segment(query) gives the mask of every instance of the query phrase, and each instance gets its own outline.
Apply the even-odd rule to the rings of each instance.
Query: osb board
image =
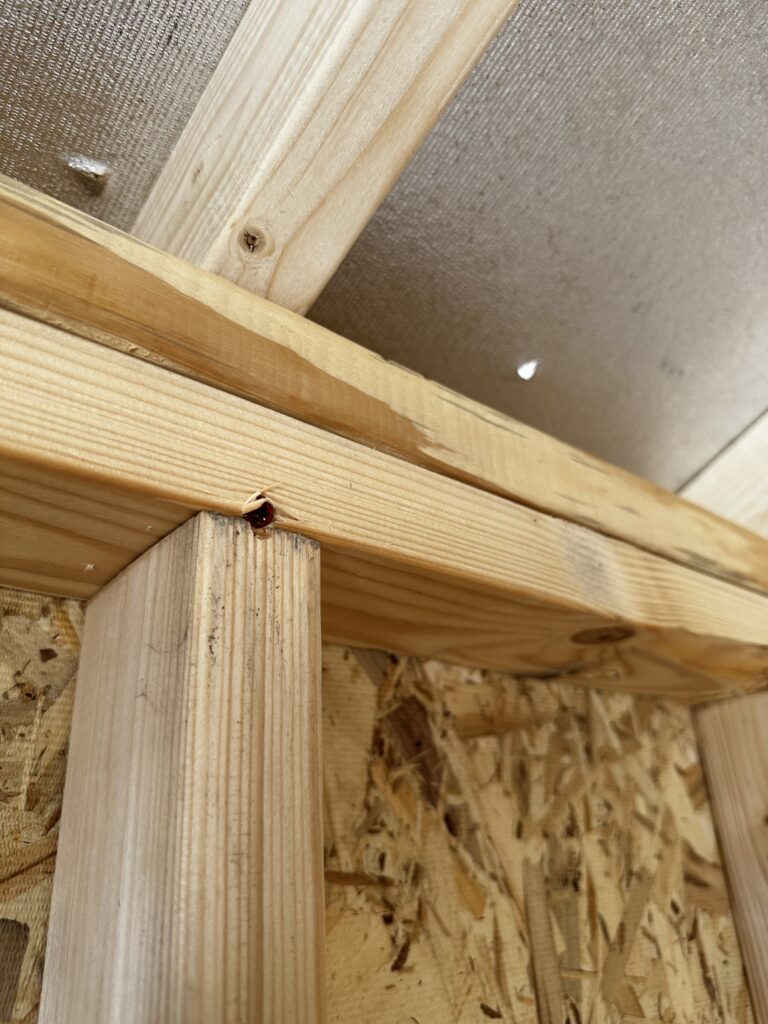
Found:
[[[39,998],[73,695],[83,609],[79,602],[0,589],[0,1021],[36,1021]]]
[[[477,671],[325,648],[324,663],[328,997],[330,1024],[439,1024],[501,1020],[541,1024],[658,1021],[674,1024],[753,1021],[689,712],[675,703],[539,682],[535,684]]]
[[[328,647],[324,649],[324,746],[326,799],[328,998],[330,1023],[445,1024],[493,1019],[541,1024],[661,1020],[669,1023],[753,1022],[688,712],[674,703],[591,691],[550,683],[527,683],[504,676]],[[82,609],[78,602],[0,591],[0,1021],[36,1021]]]

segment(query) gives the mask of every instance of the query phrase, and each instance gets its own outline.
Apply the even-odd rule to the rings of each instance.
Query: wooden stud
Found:
[[[768,691],[699,709],[695,715],[701,751],[709,785],[710,799],[722,849],[724,865],[729,878],[736,923],[758,1022],[768,1021]],[[685,497],[768,538],[768,494],[766,468],[768,461],[768,412],[750,426],[696,476],[682,491]]]
[[[338,0],[252,1],[133,228],[139,237],[254,290],[293,310],[306,311],[326,283],[435,121],[515,4],[515,0]]]
[[[729,878],[734,914],[757,1021],[768,1022],[768,694],[758,694],[720,703],[699,710],[696,715],[699,738],[710,794],[710,799]]]
[[[676,562],[768,592],[768,548],[745,529],[727,523],[645,481],[422,378],[306,320],[22,186],[0,178],[0,304],[161,365],[439,473],[590,528]],[[12,586],[46,586],[18,580]]]
[[[42,1024],[183,1024],[318,1024],[323,1021],[324,947],[319,689],[320,685],[318,553],[316,544],[291,534],[268,531],[257,536],[246,522],[203,513],[158,544],[97,595],[88,608],[77,688],[40,1017]]]

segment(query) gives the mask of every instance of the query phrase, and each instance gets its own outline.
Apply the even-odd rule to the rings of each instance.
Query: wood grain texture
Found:
[[[133,228],[139,237],[226,277],[293,310],[306,311],[335,270],[412,155],[515,4],[515,0],[390,0],[386,4],[375,0],[280,0],[252,1]],[[245,231],[250,232],[252,252],[239,241]]]
[[[522,639],[520,667],[542,668],[534,653],[555,649],[543,667],[580,666],[589,646],[592,660],[605,648],[635,636],[658,658],[708,679],[701,693],[710,697],[713,680],[722,693],[764,685],[768,666],[766,597],[684,568],[578,526],[546,516],[206,386],[14,314],[0,312],[0,355],[5,370],[0,392],[0,453],[5,477],[32,479],[54,503],[57,482],[66,479],[70,494],[82,479],[94,492],[76,507],[81,516],[95,509],[101,530],[106,510],[120,524],[123,492],[154,508],[176,508],[181,518],[201,508],[238,515],[247,496],[266,489],[276,507],[276,525],[321,540],[327,548],[373,561],[413,589],[449,586],[452,603],[470,606],[480,594],[501,602],[511,645]],[[28,546],[45,532],[45,517],[33,509],[31,526],[17,531],[11,569],[18,584],[21,565],[36,574],[35,557],[42,558],[41,576],[50,571],[49,551]],[[71,577],[80,594],[85,572],[80,534],[57,533],[57,572],[64,585],[67,546],[72,539]],[[353,571],[347,578],[354,591],[343,600],[353,609],[369,588],[368,580]],[[146,545],[146,535],[130,528],[120,532],[121,544]],[[130,505],[126,526],[136,526],[136,503]],[[148,523],[154,536],[163,523],[159,516]]]
[[[328,646],[323,648],[324,800],[326,823],[329,1018],[339,1023],[410,1018],[476,1023],[488,1019],[479,1002],[522,1024],[538,1024],[541,1019],[529,972],[531,927],[549,918],[556,954],[542,966],[552,991],[561,991],[574,1021],[573,1003],[585,1020],[594,1001],[596,1022],[624,1019],[745,1022],[752,1021],[732,920],[688,712],[671,701],[596,692],[557,682],[544,682]],[[26,824],[19,832],[13,818],[0,846],[0,941],[0,997],[16,980],[13,942],[2,921],[29,925],[30,965],[44,949],[69,716],[54,710],[71,690],[77,647],[78,604],[1,591],[0,663],[8,678],[22,672],[22,688],[44,694],[70,680],[43,713],[42,728],[34,730],[11,716],[36,705],[8,699],[0,708],[0,761],[6,774],[0,807],[13,808],[28,763],[45,762],[29,788]],[[663,856],[619,987],[600,985],[611,940],[621,934],[634,868],[643,857],[652,863],[657,850]],[[506,872],[521,880],[526,858],[540,867],[546,897],[513,906],[503,876],[487,877],[475,837],[490,830]],[[24,969],[12,1019],[35,1023],[41,971]],[[426,799],[422,779],[438,778],[438,806]],[[660,833],[651,829],[660,801],[670,815]],[[389,970],[410,938],[402,970]],[[427,753],[410,757],[408,735]],[[393,831],[375,831],[383,812]],[[54,840],[50,855],[40,846],[47,833]],[[38,657],[48,648],[60,651],[57,659]],[[514,1017],[501,999],[513,1000]]]
[[[80,598],[89,598],[134,559],[191,516],[189,510],[144,494],[127,491],[53,469],[0,458],[0,575],[3,585]]]
[[[359,346],[239,288],[113,230],[65,206],[4,179],[0,194],[0,303],[99,342],[161,364],[208,383],[475,486],[594,529],[686,565],[759,589],[768,590],[768,556],[765,545],[749,533],[648,483],[381,359]]]
[[[734,912],[757,1018],[761,1024],[768,1018],[768,693],[761,693],[701,709],[695,717],[726,869],[731,888]],[[751,426],[682,489],[683,496],[768,538],[768,412]]]
[[[586,685],[637,693],[664,693],[688,702],[716,699],[754,685],[766,657],[759,647],[751,656],[739,642],[711,639],[706,643],[679,630],[635,630],[635,635],[619,644],[576,644],[570,637],[605,620],[572,609],[510,599],[510,595],[336,550],[325,544],[322,556],[322,629],[327,641],[362,647],[386,647],[402,653],[442,659],[459,664],[552,677],[562,676]],[[105,484],[73,477],[54,469],[0,460],[0,579],[6,584],[85,597],[92,596],[124,566],[191,515],[184,507]]]
[[[762,693],[700,709],[696,716],[699,737],[713,809],[731,889],[735,918],[758,1022],[768,1021],[768,694]]]
[[[766,645],[754,645],[750,650],[723,639],[697,637],[684,629],[633,626],[633,635],[617,642],[578,643],[574,638],[595,628],[595,618],[569,607],[557,607],[531,600],[515,600],[486,588],[448,580],[432,573],[418,573],[368,558],[354,556],[323,547],[322,613],[324,638],[331,643],[377,647],[427,658],[439,658],[455,664],[508,671],[541,678],[563,678],[585,686],[641,694],[662,694],[689,703],[719,699],[766,684]]]
[[[81,603],[0,588],[0,1021],[34,1023],[37,1019],[68,744],[83,615]]]
[[[766,412],[680,491],[685,498],[759,534],[768,538],[768,416]]]
[[[328,1009],[334,1024],[379,1024],[384,1021],[465,1024],[485,1022],[627,1024],[749,1024],[754,1020],[700,766],[690,711],[671,701],[614,694],[407,659],[358,657],[352,651],[326,647],[323,651]],[[509,728],[487,718],[488,702],[507,708]],[[473,719],[473,736],[462,736],[461,720]],[[489,724],[484,734],[476,725],[484,717]]]
[[[40,1018],[46,1024],[81,1024],[85,1021],[132,1023],[323,1022],[322,823],[320,813],[320,650],[317,546],[286,532],[255,536],[247,523],[203,513],[150,550],[92,600],[86,618],[68,766]]]

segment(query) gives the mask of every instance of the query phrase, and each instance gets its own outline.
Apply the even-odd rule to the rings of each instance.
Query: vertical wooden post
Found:
[[[768,1022],[768,693],[761,692],[707,706],[696,713],[698,735],[715,819],[732,896],[735,919],[757,1021]]]
[[[202,513],[149,550],[94,598],[87,612],[72,731],[40,1019],[45,1024],[317,1024],[324,1019],[322,837],[321,832],[319,554],[316,543],[279,531],[255,535],[247,522]]]

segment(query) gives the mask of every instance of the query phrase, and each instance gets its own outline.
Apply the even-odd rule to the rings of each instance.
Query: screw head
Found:
[[[268,256],[273,250],[272,240],[265,228],[255,224],[245,224],[238,236],[238,244],[242,254],[250,258]]]
[[[274,507],[270,501],[264,499],[264,502],[257,507],[245,513],[243,517],[248,521],[254,530],[262,529],[268,526],[273,522],[275,513]]]

